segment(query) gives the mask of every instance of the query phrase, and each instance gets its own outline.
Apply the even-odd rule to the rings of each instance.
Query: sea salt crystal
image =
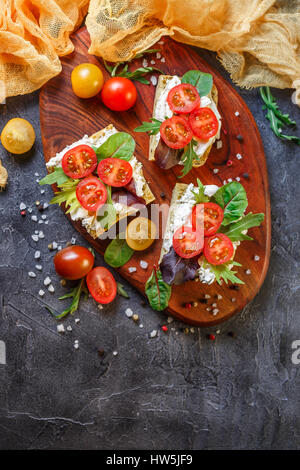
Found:
[[[157,52],[156,54],[156,58],[158,59],[162,59],[160,58],[162,57],[160,52]]]
[[[260,260],[260,256],[256,255],[255,254],[254,259],[255,261],[259,261]]]
[[[43,224],[45,222],[43,220],[39,220],[38,222],[39,224]]]
[[[104,308],[102,304],[98,304],[98,308],[99,310],[103,310],[103,308]]]
[[[46,222],[45,220],[45,224],[48,225],[49,223],[48,219]]]
[[[163,63],[167,62],[166,61],[166,60],[163,56],[161,59],[162,64]]]
[[[36,274],[33,272],[28,272],[28,276],[32,278],[36,278]]]
[[[219,169],[215,168],[214,170],[213,168],[213,173],[216,174],[219,172]]]
[[[240,182],[238,181],[240,181],[240,177],[236,177],[236,179],[235,177],[236,181]]]
[[[32,213],[32,208],[30,207],[27,209],[29,213]]]
[[[21,211],[26,209],[26,205],[22,202],[21,202],[19,207]]]
[[[62,333],[66,332],[65,331],[64,325],[62,324],[58,324],[57,327],[57,332]]]
[[[42,290],[39,290],[38,295],[39,293],[39,296],[43,297],[45,294],[44,290],[40,289]]]
[[[39,239],[38,235],[34,234],[30,237],[32,237],[33,241],[37,242]]]
[[[70,325],[68,325],[67,328],[68,331],[72,331],[72,326]]]
[[[218,149],[222,148],[222,144],[223,146],[222,141],[223,140],[218,140],[216,145],[217,149]]]
[[[128,270],[129,273],[133,273],[137,271],[136,267],[129,267]]]
[[[74,344],[74,348],[77,349],[79,348],[79,342],[78,341],[76,342],[75,340]]]
[[[235,116],[239,116],[240,113],[237,111],[233,114],[235,114]]]
[[[144,58],[142,62],[142,66],[145,67],[149,66],[148,65],[148,61]]]
[[[37,172],[36,171],[34,175],[36,176],[39,176],[39,173]]]
[[[208,294],[205,294],[204,298],[207,299],[211,298],[212,297]]]
[[[51,283],[48,288],[48,291],[52,293],[56,291],[55,290],[54,287]]]
[[[131,318],[133,314],[133,313],[132,309],[128,308],[125,310],[126,317],[127,316],[129,318]]]
[[[39,231],[37,230],[36,229],[34,233],[37,235],[38,235]]]
[[[222,295],[218,294],[217,296],[218,300],[221,300],[223,298]]]
[[[159,45],[163,45],[164,43],[164,41],[162,40],[158,42]]]
[[[71,239],[71,243],[74,245],[76,242],[76,240],[73,236]]]
[[[113,355],[116,356],[118,355],[118,352],[117,351],[113,351]]]
[[[223,182],[223,185],[227,185],[225,184],[227,183],[225,179]]]
[[[32,215],[31,217],[32,221],[37,222],[37,220],[38,220],[36,215]]]
[[[52,246],[53,250],[57,249],[58,245],[54,240],[52,243]]]
[[[49,205],[46,201],[43,205],[43,209],[46,209],[50,206]]]
[[[239,160],[243,158],[241,154],[239,153],[237,153],[236,156],[237,159]]]
[[[230,300],[234,303],[236,300],[236,298],[233,298]]]
[[[140,263],[141,268],[143,269],[147,269],[148,267],[148,262],[147,262],[143,260],[141,260]]]
[[[40,271],[42,271],[42,265],[35,265],[35,268]]]
[[[49,286],[51,284],[51,280],[49,276],[47,276],[44,280],[44,284],[45,286]]]
[[[79,318],[75,318],[75,320],[74,320],[77,325],[80,321],[80,319]]]
[[[155,60],[152,60],[150,61],[151,65],[155,65],[156,61],[155,63]]]
[[[45,237],[44,233],[42,232],[44,231],[39,231],[39,234],[38,235],[40,239],[44,239]]]
[[[214,303],[213,302],[212,307],[217,307],[217,305],[218,304]]]
[[[153,86],[156,86],[157,84],[157,77],[153,75],[153,76],[150,77],[150,80]]]
[[[229,178],[228,181],[228,183],[231,183],[232,182],[232,178]]]
[[[246,272],[247,275],[250,275],[251,274],[251,270],[249,269],[247,269]]]
[[[37,250],[34,255],[35,260],[36,259],[39,259],[41,255],[41,252]]]
[[[47,217],[44,213],[41,217],[44,221]]]
[[[175,320],[173,318],[169,316],[167,319],[168,324],[169,323],[171,323]]]
[[[139,327],[142,328],[143,328],[143,324],[140,324]]]
[[[149,335],[151,339],[152,338],[153,338],[157,336],[157,330],[152,330]]]
[[[212,312],[214,316],[218,314],[219,310],[219,309],[216,308],[212,310],[214,311]]]

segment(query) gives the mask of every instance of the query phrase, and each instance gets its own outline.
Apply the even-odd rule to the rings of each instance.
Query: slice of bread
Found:
[[[174,77],[171,75],[160,75],[157,84],[154,102],[153,109],[153,118],[154,116],[154,111],[156,108],[159,101],[168,81]],[[150,135],[149,150],[149,160],[155,160],[155,152],[158,142],[158,135]],[[212,147],[212,145],[210,145],[203,154],[199,156],[199,160],[193,160],[193,167],[198,167],[204,165],[208,157]],[[216,87],[213,83],[212,89],[208,97],[213,100],[216,105],[218,105],[218,92]]]

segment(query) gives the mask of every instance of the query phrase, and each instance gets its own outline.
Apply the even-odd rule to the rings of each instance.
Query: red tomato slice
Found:
[[[168,104],[171,110],[175,113],[179,113],[186,114],[192,112],[200,103],[200,98],[199,94],[197,90],[193,85],[189,84],[180,84],[171,89],[168,94],[167,99]]]
[[[203,248],[204,240],[203,232],[199,231],[194,231],[192,227],[188,226],[182,226],[176,231],[173,237],[173,247],[175,251],[180,257],[185,258],[191,258],[200,254]]]
[[[223,220],[224,214],[222,209],[219,205],[214,203],[209,202],[195,205],[192,212],[192,225],[195,230],[204,230],[204,236],[209,236],[215,234],[218,230]]]
[[[100,161],[97,170],[100,179],[106,184],[110,186],[116,187],[120,187],[124,186],[129,183],[132,178],[133,169],[129,162],[118,158],[107,158]]]
[[[192,130],[195,136],[202,140],[207,140],[212,137],[215,136],[218,130],[218,121],[216,116],[212,110],[207,107],[202,107],[204,108],[199,108],[192,112],[189,117],[189,123]]]
[[[78,183],[76,190],[76,196],[82,207],[87,210],[91,212],[95,212],[99,208],[106,202],[107,196],[107,191],[103,183],[95,176],[87,177]]]
[[[89,272],[86,278],[87,286],[90,293],[94,299],[98,302],[102,304],[107,304],[111,302],[116,296],[117,292],[117,285],[115,280],[113,276],[107,268],[103,267],[96,267]]]
[[[205,238],[204,243],[204,250],[203,248],[204,255],[208,262],[213,265],[220,265],[225,263],[229,261],[233,256],[234,252],[234,248],[232,243],[230,239],[226,235],[221,233],[216,233],[218,234],[213,235],[208,238]]]
[[[183,148],[192,140],[193,134],[189,124],[187,120],[182,117],[178,116],[174,116],[171,118],[166,120],[161,124],[160,129],[160,134],[163,140],[169,147],[174,148]]]
[[[62,162],[62,167],[65,174],[70,177],[75,179],[79,178],[83,178],[91,174],[95,169],[97,165],[97,157],[95,152],[90,146],[86,145],[80,145],[67,151],[63,157]]]

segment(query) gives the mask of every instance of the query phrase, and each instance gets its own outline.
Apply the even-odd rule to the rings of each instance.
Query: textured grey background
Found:
[[[44,303],[61,310],[57,297],[65,292],[54,272],[51,253],[46,246],[54,240],[63,245],[74,236],[81,245],[86,243],[70,225],[58,207],[50,207],[46,212],[50,225],[36,225],[28,214],[24,220],[19,214],[19,203],[24,202],[38,215],[35,200],[49,201],[53,193],[49,187],[42,196],[33,173],[45,174],[39,124],[38,93],[8,100],[7,105],[1,107],[0,127],[9,119],[18,116],[31,120],[38,135],[34,149],[26,159],[13,157],[0,148],[0,156],[8,169],[10,180],[8,190],[0,195],[0,339],[5,341],[7,349],[7,365],[0,365],[0,449],[198,449],[300,449],[300,367],[291,363],[292,341],[300,339],[299,214],[300,187],[299,180],[299,147],[278,140],[268,127],[257,91],[238,90],[254,114],[262,136],[268,165],[272,207],[272,252],[269,272],[259,295],[241,314],[221,326],[215,342],[208,340],[207,335],[211,330],[195,329],[194,333],[184,334],[181,323],[173,322],[167,335],[161,332],[158,338],[148,339],[149,332],[165,322],[166,317],[142,305],[142,297],[124,282],[131,299],[120,298],[100,312],[92,299],[81,303],[79,324],[75,326],[74,317],[67,318],[65,326],[72,325],[73,331],[60,335],[56,329],[56,322],[44,308]],[[299,109],[291,103],[291,91],[274,91],[280,106],[300,122]],[[47,292],[43,300],[37,295],[45,276],[49,274],[57,291],[53,294]],[[145,328],[140,328],[123,314],[129,305],[140,317]],[[213,54],[201,51],[202,55],[228,79]],[[42,274],[35,270],[34,251],[42,250]],[[30,238],[36,228],[45,232],[45,238],[36,243]],[[35,280],[27,276],[31,269],[38,273]],[[74,349],[74,339],[79,339],[79,350]],[[97,352],[99,347],[106,351],[102,358]],[[97,255],[97,265],[103,264],[101,257]],[[232,331],[237,335],[234,339],[227,333]]]

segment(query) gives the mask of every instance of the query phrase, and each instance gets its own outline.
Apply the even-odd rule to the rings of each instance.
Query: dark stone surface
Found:
[[[65,292],[54,272],[51,253],[46,246],[54,240],[63,245],[74,236],[81,245],[86,243],[73,229],[58,207],[51,207],[45,211],[49,225],[34,223],[29,213],[24,220],[19,213],[20,201],[32,207],[34,214],[40,215],[35,206],[35,200],[49,201],[53,193],[48,187],[42,195],[33,173],[45,174],[39,125],[38,93],[9,100],[1,109],[1,128],[9,118],[20,116],[33,122],[37,135],[36,146],[27,158],[13,157],[0,148],[0,156],[8,170],[10,179],[8,190],[0,195],[0,340],[5,340],[7,351],[7,365],[0,365],[0,449],[6,449],[240,449],[295,449],[300,447],[299,365],[292,364],[292,342],[300,338],[299,306],[300,302],[300,286],[299,147],[278,140],[269,129],[257,91],[238,90],[255,116],[263,139],[269,171],[272,211],[272,251],[270,268],[261,292],[243,313],[221,326],[214,343],[207,339],[207,330],[195,329],[194,333],[184,334],[178,321],[172,323],[168,334],[160,333],[158,338],[150,339],[147,334],[167,320],[165,316],[141,305],[142,297],[124,282],[131,299],[118,298],[116,302],[100,311],[92,299],[81,303],[80,312],[66,319],[65,326],[72,325],[73,332],[57,333],[55,320],[44,307],[45,303],[58,311],[62,308],[57,298]],[[299,122],[299,109],[291,103],[291,91],[274,91],[280,106]],[[52,278],[55,294],[47,293],[42,300],[38,293],[47,274]],[[128,305],[139,314],[144,327],[140,328],[123,314]],[[35,271],[34,251],[41,249],[43,272]],[[207,60],[228,77],[212,53],[201,52]],[[35,229],[44,230],[45,238],[36,243],[30,238]],[[37,279],[27,277],[30,270],[37,272]],[[79,350],[74,349],[74,339],[79,339]],[[102,358],[97,351],[100,347],[106,352]],[[103,264],[101,257],[97,255],[97,265]],[[236,334],[235,338],[227,334],[232,331]],[[80,317],[78,326],[73,320]]]

